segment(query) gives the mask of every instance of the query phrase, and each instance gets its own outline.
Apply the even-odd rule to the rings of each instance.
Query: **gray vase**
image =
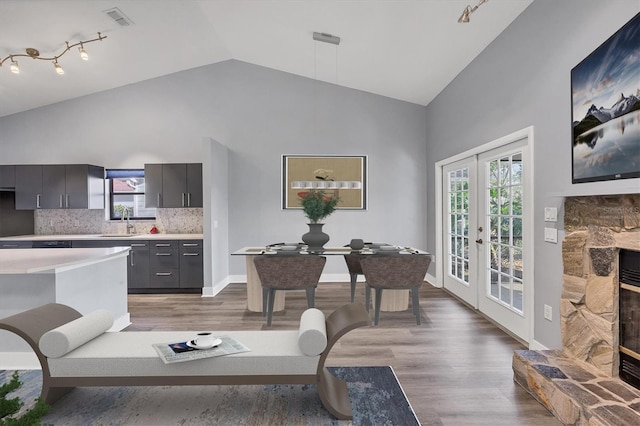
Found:
[[[309,232],[306,233],[301,237],[303,242],[308,245],[309,251],[317,251],[322,250],[323,246],[328,242],[330,238],[328,234],[327,234],[322,231],[323,223],[309,223]]]

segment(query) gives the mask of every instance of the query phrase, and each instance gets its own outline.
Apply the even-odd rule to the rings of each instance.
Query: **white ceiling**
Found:
[[[473,13],[469,24],[458,24],[457,20],[465,6],[477,4],[476,0],[57,0],[0,0],[0,59],[29,47],[38,49],[42,57],[53,57],[65,49],[65,41],[72,43],[97,37],[99,31],[108,39],[86,45],[91,60],[82,62],[75,48],[59,60],[66,74],[57,76],[51,63],[18,57],[21,74],[11,74],[8,60],[0,69],[0,117],[6,115],[208,64],[234,59],[422,105],[426,105],[534,0],[490,0]],[[135,23],[131,27],[120,27],[103,12],[116,6]],[[312,41],[313,31],[329,33],[341,37],[340,46]]]

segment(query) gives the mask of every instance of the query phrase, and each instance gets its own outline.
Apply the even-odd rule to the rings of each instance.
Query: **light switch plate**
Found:
[[[544,307],[544,318],[550,321],[552,321],[552,309],[550,305],[545,304]]]
[[[544,241],[546,242],[557,243],[558,239],[557,234],[557,229],[555,228],[551,228],[545,227],[544,230]]]
[[[546,222],[557,222],[557,208],[553,207],[545,207],[544,212],[544,218]]]

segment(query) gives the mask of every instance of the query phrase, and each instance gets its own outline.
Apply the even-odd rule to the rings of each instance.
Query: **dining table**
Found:
[[[340,256],[354,254],[366,256],[413,255],[426,255],[433,256],[429,252],[408,246],[396,245],[384,243],[368,243],[361,249],[352,249],[348,246],[336,247],[326,247],[316,250],[310,250],[308,246],[301,243],[278,243],[262,246],[250,246],[239,249],[231,253],[232,256],[244,256],[246,260],[247,290],[247,310],[254,312],[262,312],[263,306],[263,298],[262,286],[253,261],[256,256],[276,256],[307,255]],[[409,309],[409,290],[383,291],[380,310],[388,312],[403,311]],[[285,302],[285,291],[280,291],[275,293],[274,312],[284,310]]]

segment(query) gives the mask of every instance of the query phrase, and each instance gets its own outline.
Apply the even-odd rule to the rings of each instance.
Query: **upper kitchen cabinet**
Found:
[[[15,177],[16,181],[15,190],[15,206],[16,210],[33,210],[41,208],[41,199],[43,184],[42,165],[17,165],[15,168]]]
[[[16,165],[16,209],[104,209],[104,167],[83,164],[76,165]]]
[[[15,189],[15,165],[0,165],[0,189]]]
[[[145,164],[145,207],[152,207],[169,208],[192,207],[203,207],[202,163],[170,163],[168,164]]]

